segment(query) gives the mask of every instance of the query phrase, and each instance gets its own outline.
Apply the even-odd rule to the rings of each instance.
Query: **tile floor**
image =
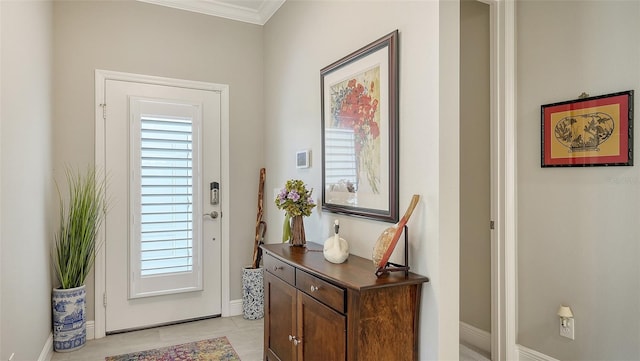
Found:
[[[263,357],[263,320],[245,320],[241,315],[225,318],[216,318],[119,334],[109,336],[99,339],[89,340],[82,349],[69,353],[54,353],[51,361],[104,361],[105,357],[179,344],[205,339],[226,336],[242,361],[261,361]],[[488,358],[461,344],[460,361],[489,361]]]
[[[245,320],[241,315],[225,318],[216,318],[119,334],[109,336],[99,339],[89,340],[82,349],[68,353],[54,353],[51,361],[104,361],[105,357],[195,341],[205,339],[226,336],[238,354],[242,361],[262,361],[263,335],[263,320]]]

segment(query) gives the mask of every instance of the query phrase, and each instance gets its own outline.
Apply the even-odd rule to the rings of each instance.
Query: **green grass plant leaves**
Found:
[[[106,213],[106,182],[103,176],[91,168],[83,174],[78,170],[67,168],[65,172],[69,194],[68,199],[64,200],[58,188],[60,200],[60,225],[55,237],[55,243],[53,253],[53,261],[57,277],[61,284],[60,288],[65,289],[79,287],[84,284],[85,280],[95,261],[96,254],[99,249],[97,242],[99,238],[99,231]]]

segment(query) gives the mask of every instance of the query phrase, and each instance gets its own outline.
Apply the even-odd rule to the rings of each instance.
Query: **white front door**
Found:
[[[105,328],[107,333],[217,315],[221,314],[221,231],[220,218],[214,215],[221,212],[221,205],[212,200],[210,188],[220,181],[220,148],[221,92],[185,87],[105,79],[105,112],[104,161],[108,182],[109,211],[105,221]]]

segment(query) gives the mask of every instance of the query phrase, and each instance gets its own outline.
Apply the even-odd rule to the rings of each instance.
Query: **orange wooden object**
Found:
[[[420,197],[419,195],[413,195],[412,199],[404,215],[398,223],[384,230],[378,239],[374,248],[372,259],[374,264],[379,268],[385,267],[397,243],[408,220],[419,201]]]

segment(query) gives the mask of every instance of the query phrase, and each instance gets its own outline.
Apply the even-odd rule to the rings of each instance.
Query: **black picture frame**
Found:
[[[603,166],[633,166],[633,113],[634,91],[629,90],[604,95],[589,97],[543,105],[541,107],[541,167],[580,167]]]

